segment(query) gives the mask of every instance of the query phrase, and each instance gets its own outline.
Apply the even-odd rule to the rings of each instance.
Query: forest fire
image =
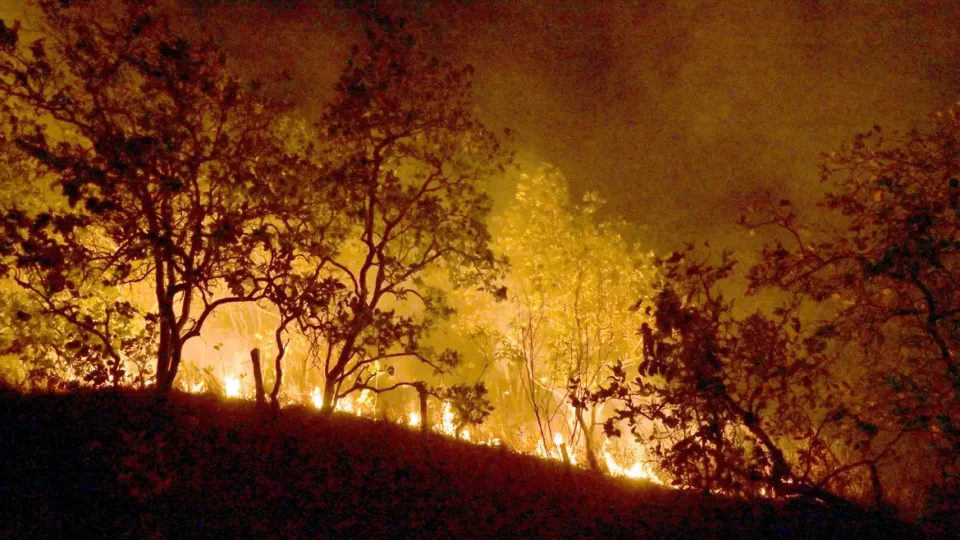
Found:
[[[310,394],[310,399],[313,406],[318,410],[322,408],[323,404],[323,397],[319,387],[314,387]]]
[[[611,441],[605,441],[601,451],[606,471],[613,476],[646,481],[669,487],[643,460],[638,449],[620,453],[633,455],[633,463],[628,466],[621,466],[614,455]],[[457,429],[456,416],[450,404],[443,402],[437,420],[431,423],[432,430],[440,434],[487,446],[498,446],[503,443],[500,438],[492,437],[484,438],[474,441],[469,429]],[[533,449],[526,451],[522,448],[516,448],[520,452],[550,460],[566,463],[577,467],[581,466],[579,459],[561,433],[557,432],[553,434],[552,444],[549,448],[539,440]],[[342,413],[363,417],[376,418],[375,393],[363,390],[355,399],[352,395],[337,402],[335,410]],[[228,374],[221,383],[225,396],[231,398],[249,398],[249,394],[243,391],[240,377]],[[323,400],[321,388],[314,386],[308,397],[309,404],[316,409],[321,409]],[[418,430],[421,424],[420,412],[412,411],[400,423]],[[206,383],[201,380],[188,387],[187,391],[191,393],[203,393],[207,391]],[[297,401],[284,400],[289,405]],[[766,489],[762,494],[766,497]]]
[[[472,94],[476,69],[459,58],[445,58],[428,28],[380,12],[379,2],[346,3],[359,42],[343,47],[339,79],[309,105],[288,101],[286,75],[257,83],[243,60],[221,50],[222,34],[185,22],[177,3],[147,0],[27,1],[25,24],[0,20],[0,374],[4,388],[61,392],[127,387],[163,396],[178,391],[256,402],[257,411],[278,418],[291,406],[377,419],[478,444],[502,445],[574,468],[746,499],[802,496],[839,507],[855,504],[931,520],[950,513],[960,485],[960,191],[960,109],[942,111],[899,132],[875,126],[805,166],[820,173],[814,190],[800,174],[771,191],[744,192],[774,157],[726,152],[739,146],[737,109],[758,109],[754,73],[732,92],[724,79],[722,107],[700,98],[680,127],[660,130],[672,141],[711,142],[699,151],[640,154],[624,170],[657,170],[667,183],[645,177],[610,193],[649,193],[648,200],[690,200],[714,186],[699,171],[717,169],[738,183],[708,214],[714,223],[727,210],[738,241],[716,248],[731,235],[703,232],[659,253],[658,225],[629,221],[611,210],[625,205],[576,182],[586,164],[563,163],[572,180],[549,163],[519,169],[513,130],[484,121]],[[661,69],[637,83],[637,94],[659,95],[655,107],[674,105],[702,71]],[[795,130],[778,128],[775,133],[740,133],[743,141],[765,141],[758,152],[791,144],[767,143]],[[585,70],[564,79],[564,89],[572,82],[618,80]],[[688,113],[652,110],[651,118],[672,122]],[[710,51],[697,43],[651,50]],[[930,78],[944,79],[943,61],[931,61]],[[622,123],[639,129],[651,123],[635,117]],[[557,94],[555,103],[578,103],[579,98]],[[561,145],[552,156],[580,155]],[[712,160],[734,153],[725,169]],[[468,54],[470,47],[448,47],[452,55]]]
[[[236,375],[228,375],[223,379],[224,392],[227,397],[234,398],[241,397],[241,381]]]
[[[602,453],[605,465],[608,471],[611,475],[644,480],[664,486],[668,486],[652,469],[650,465],[642,460],[642,456],[638,456],[634,457],[634,463],[628,467],[624,467],[618,464],[611,450],[610,442],[606,441],[603,446]]]

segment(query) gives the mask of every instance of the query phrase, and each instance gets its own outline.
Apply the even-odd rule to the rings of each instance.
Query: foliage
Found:
[[[492,291],[503,264],[492,255],[485,219],[491,203],[481,188],[485,180],[504,171],[511,155],[475,117],[470,96],[471,67],[455,67],[424,54],[399,22],[383,17],[370,17],[366,44],[355,47],[319,127],[318,159],[322,161],[321,174],[331,179],[327,205],[335,210],[329,219],[306,224],[307,236],[329,235],[338,230],[343,240],[334,252],[321,246],[302,245],[297,251],[300,261],[287,288],[272,296],[286,321],[293,322],[311,345],[311,359],[323,376],[323,409],[332,410],[337,400],[362,389],[379,393],[414,384],[404,380],[381,386],[381,378],[397,375],[394,363],[407,360],[432,368],[435,374],[447,373],[462,361],[454,350],[434,351],[423,342],[433,328],[451,315],[446,289],[466,285]]]
[[[960,160],[960,112],[953,110],[935,115],[924,128],[887,137],[879,127],[858,136],[838,152],[830,154],[822,169],[822,181],[829,189],[817,205],[828,217],[813,221],[787,201],[743,219],[747,227],[776,230],[780,239],[765,246],[760,264],[751,269],[750,278],[753,290],[772,289],[790,294],[794,301],[815,305],[821,321],[820,331],[830,335],[836,362],[848,365],[848,379],[857,394],[849,405],[852,412],[865,419],[879,431],[878,439],[899,440],[899,455],[924,463],[900,488],[902,496],[923,491],[916,488],[933,480],[933,491],[960,489],[960,369],[956,357],[960,340],[960,208]],[[905,469],[892,465],[891,482]],[[949,512],[949,496],[940,503]]]
[[[88,321],[99,315],[103,315],[117,348],[104,348],[96,336],[60,319],[32,303],[22,295],[8,294],[0,311],[5,330],[0,346],[0,354],[14,358],[9,376],[27,388],[62,389],[82,385],[100,386],[109,384],[115,386],[124,383],[136,383],[143,387],[151,372],[150,365],[155,357],[156,335],[154,326],[135,317],[135,312],[125,300],[100,301],[95,297],[91,301],[74,303],[69,316],[81,321]]]
[[[697,258],[692,247],[663,260],[663,280],[648,310],[655,324],[641,326],[644,359],[634,379],[618,364],[607,386],[590,394],[585,402],[618,402],[617,416],[607,423],[608,434],[618,435],[615,420],[626,420],[636,438],[654,445],[658,461],[682,485],[726,492],[804,494],[840,504],[852,499],[898,508],[933,521],[951,516],[958,484],[960,387],[956,359],[960,325],[960,296],[956,287],[960,242],[960,164],[957,160],[960,114],[954,111],[936,116],[927,128],[885,138],[879,126],[828,156],[821,178],[828,188],[816,208],[803,212],[784,199],[740,219],[752,234],[760,228],[773,234],[747,275],[748,293],[776,297],[779,306],[770,313],[741,314],[725,296],[736,261],[726,252],[717,263]]]
[[[734,316],[731,302],[724,297],[718,285],[730,276],[736,263],[725,253],[716,264],[694,258],[691,246],[686,254],[676,253],[662,260],[663,283],[645,309],[653,318],[652,324],[642,324],[643,359],[633,379],[620,364],[615,366],[608,385],[588,397],[592,401],[618,400],[618,409],[606,424],[608,435],[620,435],[617,422],[624,419],[639,442],[653,446],[656,461],[673,476],[675,484],[692,488],[758,496],[765,493],[811,495],[834,503],[841,499],[833,493],[845,491],[843,472],[850,468],[834,454],[832,437],[845,417],[829,396],[836,392],[828,372],[823,336],[805,337],[795,309],[781,307],[773,318],[759,312],[743,317]]]
[[[33,301],[36,314],[60,319],[99,355],[110,358],[112,376],[119,376],[130,354],[124,342],[131,324],[156,325],[157,386],[162,392],[173,386],[185,342],[199,335],[204,323],[217,306],[261,297],[265,278],[249,273],[248,263],[268,241],[267,222],[284,199],[285,152],[275,132],[280,109],[228,74],[224,58],[209,41],[191,42],[182,36],[168,14],[153,1],[117,0],[67,2],[37,0],[40,39],[22,44],[19,24],[0,26],[0,92],[7,147],[11,142],[27,156],[36,179],[49,182],[60,195],[60,202],[36,213],[14,206],[4,209],[2,245],[6,271]],[[126,298],[104,293],[123,289]],[[131,298],[143,295],[151,299],[140,304]]]
[[[501,384],[508,394],[499,393],[504,408],[523,413],[523,422],[530,414],[537,420],[538,436],[546,447],[553,446],[554,432],[567,431],[573,445],[583,442],[588,463],[598,468],[593,446],[596,410],[587,411],[586,417],[566,407],[568,378],[578,378],[585,388],[593,388],[602,380],[605,367],[617,360],[633,361],[635,328],[643,319],[642,314],[627,311],[638,294],[643,294],[652,273],[644,256],[631,249],[619,232],[621,224],[613,220],[600,220],[597,215],[605,202],[589,192],[580,203],[571,203],[565,178],[555,168],[544,166],[537,175],[520,179],[515,199],[498,221],[500,229],[495,246],[511,260],[507,282],[506,302],[487,302],[475,309],[471,321],[476,336],[494,349],[496,364],[505,379]]]
[[[488,418],[494,409],[487,397],[488,391],[485,384],[479,382],[472,385],[460,384],[438,389],[434,392],[437,398],[444,402],[449,403],[455,415],[458,435],[463,428],[470,425],[480,425]]]

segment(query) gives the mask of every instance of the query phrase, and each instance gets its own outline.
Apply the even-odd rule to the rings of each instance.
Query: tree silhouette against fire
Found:
[[[174,390],[187,343],[201,337],[206,323],[229,304],[262,305],[276,313],[273,400],[276,406],[287,346],[293,334],[308,343],[307,357],[323,383],[321,408],[328,412],[351,393],[408,389],[452,403],[462,425],[482,422],[493,408],[484,384],[432,386],[426,377],[400,376],[402,364],[446,375],[463,363],[458,351],[429,347],[431,333],[452,318],[450,291],[468,287],[505,299],[508,264],[494,252],[486,221],[492,208],[483,183],[503,173],[513,158],[507,145],[478,121],[470,95],[473,70],[425,55],[401,21],[368,12],[366,40],[354,47],[324,114],[316,124],[304,123],[294,108],[267,98],[260,84],[240,81],[210,38],[188,39],[174,16],[150,0],[34,0],[39,37],[28,42],[19,23],[0,22],[0,264],[5,277],[2,315],[14,332],[5,336],[1,351],[29,365],[28,384],[152,385],[162,394]],[[802,209],[785,200],[755,207],[740,221],[750,232],[770,235],[743,277],[749,293],[777,298],[777,308],[746,313],[734,308],[731,292],[740,254],[711,257],[692,247],[661,259],[654,293],[637,303],[639,364],[627,367],[585,350],[603,345],[586,333],[575,343],[561,335],[552,340],[569,348],[550,365],[569,366],[567,393],[549,381],[551,395],[568,395],[583,431],[590,433],[597,413],[612,411],[605,432],[617,437],[625,426],[677,486],[754,497],[810,496],[833,504],[892,506],[932,519],[955,512],[960,488],[960,294],[956,285],[960,264],[960,112],[948,110],[923,129],[887,137],[878,127],[827,157],[821,178],[828,191],[816,208]],[[614,326],[606,298],[592,307],[607,328]]]

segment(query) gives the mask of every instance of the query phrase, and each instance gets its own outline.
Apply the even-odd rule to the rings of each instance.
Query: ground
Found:
[[[809,500],[745,502],[610,478],[497,448],[470,445],[438,435],[426,436],[394,423],[336,414],[325,416],[309,408],[287,408],[278,419],[257,411],[252,403],[177,393],[163,399],[148,393],[110,391],[27,395],[0,390],[0,537],[253,537],[257,538],[322,537],[350,538],[391,537],[629,537],[900,538],[918,535],[909,525],[859,511],[833,509]]]

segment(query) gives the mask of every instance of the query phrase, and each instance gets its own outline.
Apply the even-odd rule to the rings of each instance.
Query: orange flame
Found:
[[[241,397],[241,383],[238,377],[234,375],[227,375],[224,380],[224,390],[227,397],[236,398]]]

